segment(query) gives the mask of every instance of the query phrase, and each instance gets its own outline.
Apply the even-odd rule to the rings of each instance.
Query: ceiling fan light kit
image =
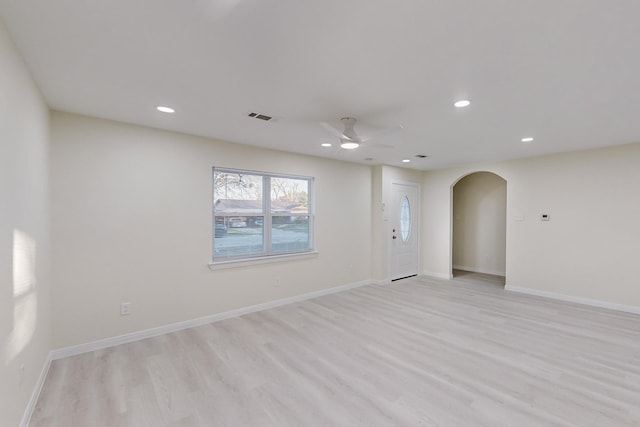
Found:
[[[341,141],[341,148],[350,150],[358,148],[360,145],[359,143],[352,141],[344,139],[342,140]]]

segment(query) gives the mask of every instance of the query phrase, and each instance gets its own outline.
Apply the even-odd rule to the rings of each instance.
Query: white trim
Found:
[[[450,273],[438,273],[426,271],[423,271],[422,274],[423,276],[427,276],[442,279],[449,280],[453,278],[453,275]]]
[[[615,303],[569,295],[546,291],[529,288],[519,287],[510,285],[506,285],[505,290],[513,292],[552,299],[562,301],[597,307],[634,314],[640,314],[640,307],[636,306],[631,306]]]
[[[209,269],[213,271],[213,270],[233,268],[277,262],[288,261],[292,261],[313,258],[318,255],[318,251],[308,251],[310,252],[291,253],[275,255],[271,255],[260,257],[231,260],[212,262],[208,264]]]
[[[216,314],[185,321],[171,324],[127,334],[54,350],[51,353],[51,360],[55,360],[84,353],[132,342],[173,332],[203,325],[247,314],[261,311],[306,300],[322,296],[340,292],[371,284],[373,280],[365,280],[294,296],[250,306],[240,308]]]
[[[44,362],[43,367],[35,385],[29,401],[26,408],[21,421],[19,425],[21,427],[27,427],[30,422],[38,400],[46,379],[52,360],[52,352],[49,352]]]
[[[456,265],[452,265],[453,269],[484,274],[494,275],[499,276],[506,276],[506,272],[504,271],[490,270],[480,268],[464,266]]]
[[[219,166],[213,166],[212,169],[228,173],[246,174],[257,175],[266,175],[271,177],[282,178],[296,179],[303,180],[314,180],[316,177],[300,175],[296,175],[277,173],[265,171],[261,171],[246,169],[231,168],[227,167]]]

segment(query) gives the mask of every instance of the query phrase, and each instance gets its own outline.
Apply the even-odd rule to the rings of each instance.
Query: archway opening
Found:
[[[506,273],[506,211],[507,183],[505,179],[491,172],[476,172],[464,176],[454,184],[452,191],[452,276],[458,278],[468,276],[476,278],[481,278],[504,285]]]

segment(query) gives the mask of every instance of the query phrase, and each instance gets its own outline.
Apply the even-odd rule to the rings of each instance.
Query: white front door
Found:
[[[391,239],[390,264],[391,280],[396,280],[417,275],[419,267],[419,258],[418,254],[419,242],[419,214],[418,191],[417,186],[392,183],[392,189],[393,201],[390,221],[391,233],[389,237]]]

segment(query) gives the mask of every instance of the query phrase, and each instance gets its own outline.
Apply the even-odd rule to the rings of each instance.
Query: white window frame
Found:
[[[289,258],[315,254],[314,232],[315,228],[315,177],[293,175],[220,167],[212,167],[212,174],[212,261],[209,266],[223,266],[230,263],[263,262],[275,261]],[[215,256],[215,230],[216,216],[263,217],[263,252],[233,256]],[[262,212],[249,214],[245,212],[216,212],[215,201],[215,172],[250,175],[262,177]],[[303,180],[308,182],[307,206],[308,213],[290,213],[274,214],[271,210],[271,178],[279,178]],[[284,252],[280,251],[274,252],[272,248],[272,218],[281,216],[296,217],[308,217],[309,223],[309,246],[305,249]]]

